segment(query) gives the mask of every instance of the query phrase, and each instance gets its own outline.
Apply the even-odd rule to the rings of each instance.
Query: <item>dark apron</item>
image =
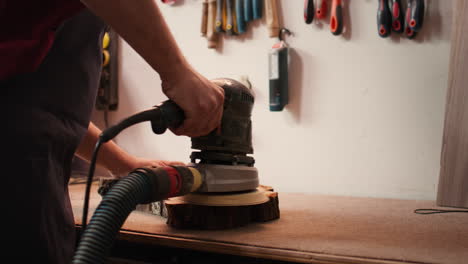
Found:
[[[2,227],[1,242],[8,245],[1,250],[2,254],[13,255],[14,259],[13,263],[70,263],[75,250],[75,225],[68,190],[68,185],[71,169],[71,163],[76,149],[87,130],[94,104],[99,81],[102,59],[101,42],[105,24],[86,9],[65,22],[57,31],[54,43],[46,58],[36,72],[19,76],[0,82],[0,90],[2,94],[1,114],[4,122],[2,131],[4,143],[0,146],[0,150],[6,158],[1,161],[3,173],[2,180]]]

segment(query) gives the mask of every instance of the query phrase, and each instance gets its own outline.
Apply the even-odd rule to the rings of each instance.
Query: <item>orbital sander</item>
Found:
[[[190,154],[191,163],[189,166],[196,168],[203,176],[203,182],[196,192],[164,201],[159,208],[167,210],[167,215],[161,210],[161,215],[168,217],[167,223],[173,227],[205,229],[220,229],[237,227],[253,222],[268,221],[279,217],[278,199],[276,194],[271,187],[259,185],[258,170],[254,167],[255,159],[247,154],[253,154],[252,139],[252,126],[251,115],[255,99],[253,92],[242,83],[231,79],[222,78],[211,81],[224,89],[225,97],[221,127],[204,136],[192,138],[192,149],[197,150]]]
[[[243,226],[253,222],[263,222],[279,218],[278,196],[271,187],[259,185],[258,170],[254,167],[255,159],[248,154],[253,154],[252,139],[252,126],[251,115],[255,98],[251,90],[238,81],[226,78],[212,80],[212,82],[224,89],[225,98],[221,126],[205,136],[191,138],[193,152],[189,155],[191,162],[186,166],[148,167],[136,169],[126,177],[101,182],[99,189],[102,199],[87,226],[87,215],[90,190],[98,151],[102,144],[112,139],[124,129],[141,122],[150,121],[153,132],[157,134],[163,134],[167,129],[179,126],[184,120],[183,110],[172,101],[166,101],[152,109],[141,112],[127,118],[102,132],[96,145],[90,165],[83,208],[82,225],[83,233],[73,263],[104,263],[106,253],[112,242],[128,215],[140,205],[150,205],[151,212],[155,213],[154,207],[161,209],[157,214],[167,217],[167,223],[170,227],[197,229],[223,229]]]

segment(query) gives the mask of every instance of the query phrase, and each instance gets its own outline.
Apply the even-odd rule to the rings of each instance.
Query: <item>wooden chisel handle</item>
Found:
[[[206,36],[207,32],[207,28],[208,10],[208,0],[203,0],[202,5],[202,13],[201,30],[201,34],[202,36]]]
[[[208,6],[207,27],[207,31],[206,35],[208,40],[208,48],[217,48],[218,36],[215,29],[216,17],[217,6],[216,5],[216,0],[207,0],[208,2]]]
[[[279,33],[280,29],[279,22],[278,13],[277,0],[265,0],[266,20],[267,25],[269,32],[269,37],[279,37]]]

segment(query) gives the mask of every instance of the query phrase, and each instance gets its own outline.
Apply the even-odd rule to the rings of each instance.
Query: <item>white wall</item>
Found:
[[[188,60],[203,74],[209,78],[224,77],[238,78],[246,74],[253,85],[257,96],[253,117],[253,133],[254,155],[262,184],[270,185],[280,192],[298,192],[412,199],[435,199],[438,176],[450,47],[451,1],[427,0],[428,8],[424,28],[417,40],[408,40],[398,36],[382,40],[377,34],[376,18],[377,0],[351,0],[346,13],[347,32],[338,38],[329,32],[328,25],[305,25],[302,15],[303,0],[281,0],[283,24],[293,32],[294,36],[286,38],[292,49],[290,83],[290,103],[284,112],[269,112],[268,105],[267,52],[276,40],[268,37],[265,21],[258,21],[250,25],[248,33],[242,37],[224,37],[218,50],[208,50],[206,40],[200,36],[201,0],[179,0],[179,6],[166,6],[157,1],[175,37]],[[110,115],[110,122],[114,123],[131,114],[150,107],[166,99],[160,90],[160,77],[123,41],[120,53],[120,109]],[[116,139],[119,144],[133,154],[160,159],[189,161],[190,139],[166,133],[160,137],[152,134],[149,124],[141,124],[125,131]],[[102,114],[97,112],[94,118],[98,124]]]

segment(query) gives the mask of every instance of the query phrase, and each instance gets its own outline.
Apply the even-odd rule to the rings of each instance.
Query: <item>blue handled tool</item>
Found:
[[[237,33],[240,34],[245,33],[246,31],[246,23],[244,15],[245,10],[244,9],[244,0],[236,0],[235,7],[236,12],[237,28]]]
[[[243,0],[244,2],[244,19],[247,23],[248,22],[253,20],[253,13],[252,4],[252,0]]]
[[[262,17],[263,1],[264,0],[252,0],[252,7],[253,19],[260,19]]]

